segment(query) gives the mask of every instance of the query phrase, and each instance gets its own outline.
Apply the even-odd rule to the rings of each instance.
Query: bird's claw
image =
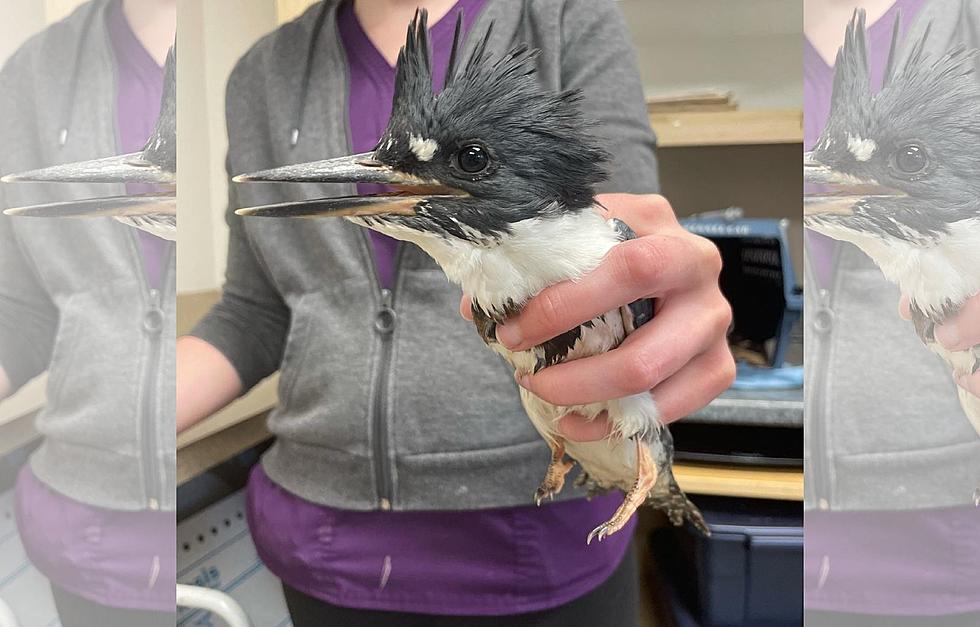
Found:
[[[590,532],[587,538],[587,545],[590,545],[593,539],[596,539],[600,542],[610,535],[615,532],[615,531],[609,523],[603,523]]]
[[[534,496],[534,499],[537,506],[540,506],[542,502],[546,499],[553,501],[558,490],[551,489],[543,486],[537,489]]]

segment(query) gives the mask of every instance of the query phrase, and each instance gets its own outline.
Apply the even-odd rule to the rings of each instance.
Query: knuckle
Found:
[[[630,284],[636,285],[653,286],[660,282],[670,262],[668,255],[659,241],[651,236],[631,241],[629,246],[625,246],[620,261],[622,279]]]
[[[709,276],[716,278],[720,275],[723,265],[723,261],[719,250],[716,244],[705,238],[700,236],[693,236],[697,254],[704,269]]]
[[[720,334],[727,335],[733,321],[733,309],[729,301],[723,297],[721,297],[717,310],[715,331]]]
[[[663,195],[657,194],[650,194],[643,197],[645,201],[645,210],[650,216],[660,220],[667,218],[674,218],[674,212],[668,200]]]
[[[720,393],[729,388],[735,380],[736,374],[736,364],[733,356],[730,350],[726,349],[723,351],[724,355],[719,365],[717,379],[717,393]]]
[[[556,334],[564,331],[561,324],[565,310],[565,303],[559,289],[553,289],[544,291],[539,297],[537,314],[545,336],[549,333]]]
[[[641,389],[648,389],[652,388],[661,381],[664,370],[664,365],[658,360],[644,351],[636,351],[630,358],[626,366],[626,376],[625,380],[630,388]]]

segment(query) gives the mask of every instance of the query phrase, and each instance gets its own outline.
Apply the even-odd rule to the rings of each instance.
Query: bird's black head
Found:
[[[804,158],[805,182],[816,185],[816,193],[808,193],[805,204],[807,226],[847,240],[850,232],[926,246],[948,232],[952,223],[980,216],[980,82],[976,70],[977,54],[960,47],[938,57],[925,52],[929,32],[899,51],[897,19],[882,89],[876,93],[872,91],[863,11],[858,11],[848,26],[844,43],[837,56],[831,112],[824,130],[811,153]]]
[[[390,184],[411,195],[315,201],[311,204],[242,210],[247,215],[284,216],[307,215],[353,215],[394,222],[407,227],[465,239],[492,240],[508,232],[514,223],[531,218],[558,216],[592,206],[596,184],[604,179],[603,165],[608,157],[588,132],[589,125],[578,107],[579,93],[571,91],[556,93],[543,88],[534,75],[534,52],[521,44],[497,59],[489,53],[490,30],[477,42],[467,60],[459,61],[461,20],[457,19],[456,34],[442,92],[434,93],[426,11],[417,12],[397,61],[393,108],[388,125],[374,152],[236,177],[239,181],[365,182]]]

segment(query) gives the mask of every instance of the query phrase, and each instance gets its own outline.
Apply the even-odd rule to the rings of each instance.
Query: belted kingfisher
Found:
[[[898,284],[910,301],[915,329],[925,344],[949,363],[956,377],[980,370],[980,346],[961,351],[949,351],[936,341],[933,330],[980,290],[980,111],[980,57],[960,46],[937,58],[924,51],[929,31],[911,44],[900,63],[897,18],[882,90],[872,94],[868,62],[864,11],[857,11],[848,26],[842,48],[838,51],[830,117],[812,152],[804,156],[804,178],[810,189],[803,200],[806,227],[836,239],[853,243],[872,258],[888,279]],[[966,414],[980,434],[980,399],[960,388],[958,396]]]
[[[529,350],[511,352],[496,340],[496,329],[542,289],[565,280],[573,280],[596,268],[604,256],[616,243],[635,236],[626,224],[602,217],[595,196],[595,185],[604,179],[603,163],[609,158],[587,131],[588,125],[578,107],[578,92],[551,93],[533,78],[534,51],[521,44],[497,60],[488,54],[489,28],[465,63],[458,63],[460,31],[459,19],[443,90],[434,94],[425,10],[417,12],[397,61],[392,115],[383,135],[373,152],[237,176],[234,181],[313,182],[365,182],[392,185],[396,191],[388,194],[303,201],[240,209],[239,215],[272,217],[343,216],[358,224],[418,245],[471,297],[475,325],[485,342],[524,375],[557,363],[603,353],[617,347],[629,333],[653,317],[653,301],[645,300],[608,312]],[[709,533],[699,511],[681,491],[672,474],[673,443],[649,392],[584,406],[558,407],[521,388],[522,402],[531,420],[552,451],[551,462],[535,497],[537,503],[558,493],[574,463],[565,454],[581,465],[591,489],[621,488],[627,496],[610,520],[593,529],[587,542],[616,533],[644,501],[665,511],[676,526],[688,519],[702,532]],[[557,421],[571,411],[592,419],[606,411],[616,434],[598,443],[565,441],[557,429]]]
[[[176,51],[171,47],[165,66],[164,85],[160,113],[153,132],[141,152],[87,161],[71,163],[3,176],[0,182],[135,183],[160,186],[159,190],[144,194],[93,198],[58,202],[7,209],[4,214],[17,216],[57,218],[78,217],[110,217],[168,240],[176,240],[176,169],[177,151],[176,128]]]

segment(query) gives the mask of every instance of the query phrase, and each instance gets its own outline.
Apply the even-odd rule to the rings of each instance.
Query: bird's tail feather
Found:
[[[664,512],[673,525],[680,526],[687,520],[704,536],[710,536],[711,532],[700,511],[687,497],[679,486],[669,468],[661,472],[656,483],[647,498],[646,504]]]

